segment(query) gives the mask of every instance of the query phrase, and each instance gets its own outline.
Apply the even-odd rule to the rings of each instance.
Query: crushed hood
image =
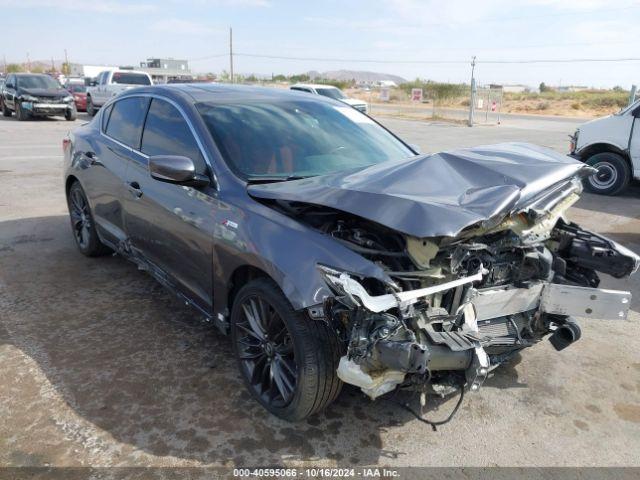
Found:
[[[64,97],[71,95],[67,90],[60,88],[19,88],[20,94],[24,94],[36,96],[41,97],[51,97],[49,98]]]
[[[247,192],[255,198],[301,202],[328,207],[360,216],[406,234],[418,237],[456,236],[465,228],[483,221],[505,216],[550,187],[589,168],[577,161],[547,148],[518,143],[504,143],[414,157],[400,161],[389,161],[362,169],[285,182],[250,185]]]

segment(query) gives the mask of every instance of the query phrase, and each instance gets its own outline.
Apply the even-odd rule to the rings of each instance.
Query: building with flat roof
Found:
[[[171,80],[189,80],[194,78],[189,68],[188,61],[170,58],[147,58],[146,61],[140,62],[140,66],[139,70],[143,71],[151,75],[154,83],[166,83]]]

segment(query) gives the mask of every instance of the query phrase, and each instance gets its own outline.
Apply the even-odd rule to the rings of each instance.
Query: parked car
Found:
[[[301,91],[309,93],[316,94],[335,99],[347,104],[364,113],[368,113],[368,104],[361,100],[347,97],[340,89],[334,86],[321,84],[296,84],[290,87],[291,90]]]
[[[65,89],[71,93],[74,99],[75,104],[78,111],[86,111],[87,107],[87,86],[83,83],[74,82],[65,84]]]
[[[94,84],[87,89],[87,113],[93,117],[100,107],[107,101],[125,91],[135,87],[153,85],[150,75],[145,72],[130,70],[114,70],[112,71],[104,71],[99,74]]]
[[[54,79],[47,74],[14,73],[7,76],[5,84],[1,94],[2,98],[2,115],[9,118],[14,111],[18,120],[23,121],[36,116],[64,116],[66,120],[72,121],[76,119],[77,112],[74,103],[73,96],[67,91]]]
[[[583,164],[549,149],[523,144],[504,144],[419,156],[410,146],[369,117],[325,96],[243,86],[188,84],[147,87],[125,92],[107,103],[93,121],[76,129],[63,142],[66,192],[73,234],[79,251],[88,257],[116,252],[136,263],[230,337],[241,375],[252,396],[269,411],[287,420],[300,420],[332,403],[344,382],[358,386],[373,399],[395,389],[442,394],[478,390],[490,372],[518,352],[548,336],[555,349],[561,350],[581,337],[575,316],[624,320],[629,307],[630,292],[598,289],[599,271],[622,279],[638,269],[640,257],[615,242],[566,220],[562,213],[580,197],[582,177],[592,170]]]
[[[626,188],[632,178],[640,179],[640,120],[640,99],[634,103],[616,114],[588,122],[582,125],[571,138],[570,154],[574,157],[597,169],[597,173],[587,178],[584,183],[588,191],[606,195],[618,195]]]

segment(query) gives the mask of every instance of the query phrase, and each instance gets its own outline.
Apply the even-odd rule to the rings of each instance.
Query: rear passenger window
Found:
[[[145,114],[148,103],[148,98],[144,97],[128,97],[114,103],[110,113],[106,130],[106,134],[118,141],[137,150],[139,147]]]
[[[165,101],[153,98],[151,103],[145,124],[142,140],[141,151],[149,156],[162,155],[176,155],[190,157],[194,162],[198,173],[204,173],[206,169],[205,163],[197,143],[182,114],[172,105]]]

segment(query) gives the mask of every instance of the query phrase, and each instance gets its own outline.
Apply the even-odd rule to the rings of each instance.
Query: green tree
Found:
[[[541,82],[539,86],[539,90],[541,94],[542,93],[552,90],[544,83],[546,82]]]
[[[11,63],[6,65],[6,71],[9,73],[23,72],[24,70],[23,66],[19,64]]]

